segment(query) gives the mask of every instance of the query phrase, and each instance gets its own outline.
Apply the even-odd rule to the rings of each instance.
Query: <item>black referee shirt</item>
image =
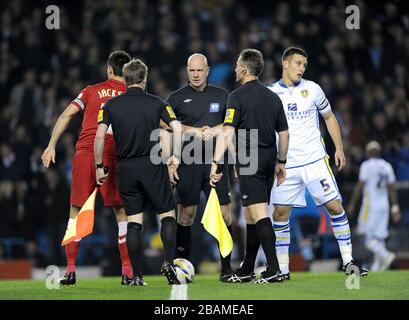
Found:
[[[211,85],[206,85],[203,91],[198,91],[189,85],[187,85],[170,94],[167,101],[174,111],[178,120],[184,125],[195,127],[201,127],[206,125],[210,127],[213,127],[223,123],[226,107],[228,92],[221,88]]]
[[[244,141],[240,141],[243,137],[239,136],[239,146],[245,144],[248,148],[250,145],[250,141],[253,137],[247,132],[251,129],[258,129],[258,147],[272,147],[276,148],[276,137],[275,132],[283,131],[288,129],[287,121],[282,104],[281,99],[258,80],[248,81],[241,87],[231,92],[228,98],[226,116],[224,121],[224,125],[234,126],[237,129],[246,129],[247,133]]]
[[[228,92],[224,89],[211,85],[206,84],[203,90],[199,91],[188,85],[170,94],[167,101],[174,111],[178,120],[184,125],[192,127],[200,128],[204,126],[214,127],[223,123],[226,107]],[[216,141],[202,141],[191,136],[189,141],[184,141],[183,148],[193,141],[202,145],[202,156],[195,159],[204,163],[211,163],[215,142]],[[191,156],[199,156],[194,154],[196,149],[192,149],[190,153]]]
[[[158,142],[154,141],[150,141],[150,136],[153,130],[160,128],[160,118],[167,124],[176,119],[171,107],[164,102],[161,98],[144,92],[141,88],[135,87],[129,87],[125,94],[109,99],[100,111],[98,118],[98,123],[103,123],[107,125],[112,125],[117,151],[120,159],[140,157],[150,155],[151,149]]]

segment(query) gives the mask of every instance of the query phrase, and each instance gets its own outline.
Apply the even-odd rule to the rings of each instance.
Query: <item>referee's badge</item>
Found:
[[[304,89],[300,91],[302,92],[301,93],[302,97],[307,98],[309,93],[308,90]]]
[[[166,108],[167,111],[170,117],[170,118],[175,119],[176,119],[176,117],[173,110],[170,105],[167,105]]]
[[[228,123],[233,123],[234,116],[235,110],[236,109],[228,109],[226,112],[225,121],[223,122]]]
[[[212,113],[217,112],[219,112],[219,108],[220,104],[218,103],[211,103],[210,106],[210,110],[208,110]]]

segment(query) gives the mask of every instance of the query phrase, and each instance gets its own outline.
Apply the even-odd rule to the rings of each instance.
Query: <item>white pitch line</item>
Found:
[[[170,300],[188,300],[188,285],[186,284],[182,284],[180,285],[172,285],[170,297]]]

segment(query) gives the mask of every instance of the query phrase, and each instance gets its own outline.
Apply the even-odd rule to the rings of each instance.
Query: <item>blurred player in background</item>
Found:
[[[387,250],[385,244],[385,240],[388,236],[389,213],[391,209],[391,218],[394,223],[398,222],[401,216],[400,209],[397,200],[397,194],[395,186],[395,175],[392,166],[386,161],[380,158],[381,150],[381,146],[377,141],[372,141],[366,145],[366,151],[368,159],[360,165],[359,180],[355,187],[348,211],[351,215],[353,213],[357,202],[363,193],[363,197],[358,222],[358,233],[365,235],[365,245],[374,255],[371,271],[383,271],[389,268],[395,258],[395,254]],[[388,196],[390,197],[392,205],[390,208]]]
[[[43,165],[48,168],[51,162],[55,163],[56,145],[59,139],[71,120],[81,112],[83,116],[81,133],[76,145],[76,151],[72,163],[72,177],[69,225],[73,222],[79,211],[95,187],[94,141],[97,129],[98,112],[108,99],[120,95],[126,91],[122,71],[122,66],[131,60],[130,56],[125,51],[114,51],[109,56],[107,63],[107,81],[93,85],[87,86],[59,117],[53,129],[49,143],[42,156]],[[116,166],[117,156],[115,143],[111,131],[106,137],[103,162],[110,170],[107,180],[100,189],[105,207],[113,207],[118,225],[118,244],[122,265],[122,284],[129,284],[133,277],[132,266],[129,257],[126,243],[127,219],[119,193],[116,172]],[[74,285],[76,281],[76,260],[79,248],[80,240],[66,244],[67,268],[65,275],[59,282],[63,285]]]
[[[320,86],[314,82],[302,78],[307,65],[307,54],[302,48],[290,47],[284,51],[282,58],[282,79],[268,88],[280,96],[289,125],[290,139],[286,166],[287,178],[279,187],[275,181],[272,192],[274,228],[276,235],[276,249],[281,271],[286,279],[290,279],[289,264],[290,229],[289,218],[292,207],[306,207],[305,188],[309,191],[317,205],[324,205],[331,217],[331,223],[335,237],[338,242],[343,263],[343,269],[346,274],[350,273],[351,267],[358,268],[361,276],[367,275],[368,270],[362,267],[353,260],[350,228],[347,216],[341,202],[341,197],[333,174],[328,161],[328,157],[320,133],[318,112],[324,118],[326,126],[336,148],[334,159],[339,171],[344,167],[346,160],[344,153],[340,129],[336,118],[331,109],[330,104]]]

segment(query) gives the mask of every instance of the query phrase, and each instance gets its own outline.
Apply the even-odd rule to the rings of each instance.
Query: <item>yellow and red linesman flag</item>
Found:
[[[84,237],[88,235],[93,232],[94,218],[95,200],[98,189],[97,186],[93,192],[88,198],[78,214],[74,220],[74,221],[67,229],[64,238],[62,242],[62,246],[63,246],[71,242],[79,239]]]
[[[212,188],[201,222],[206,230],[218,240],[219,244],[219,249],[222,256],[225,257],[232,251],[233,247],[233,241],[230,233],[224,221],[221,211],[220,205],[217,194],[215,188]]]

